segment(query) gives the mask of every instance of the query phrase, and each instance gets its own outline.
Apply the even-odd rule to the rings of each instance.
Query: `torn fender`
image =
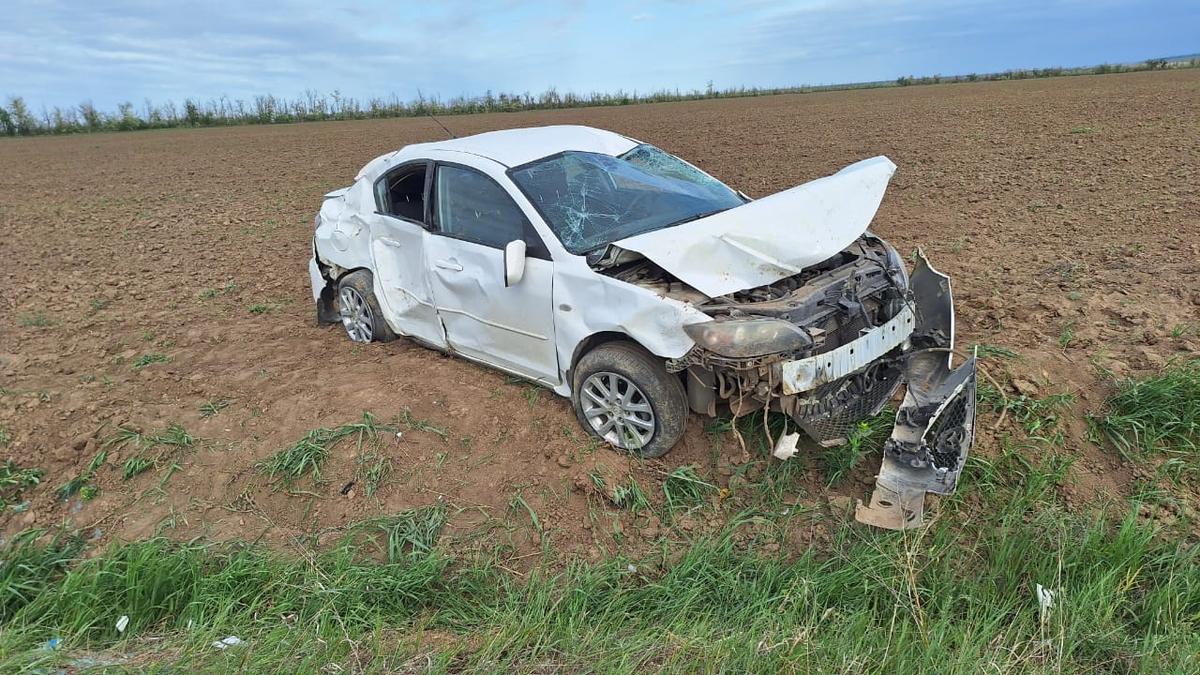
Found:
[[[865,232],[878,209],[896,166],[886,156],[879,156],[855,163],[832,175],[694,221],[618,240],[614,246],[640,253],[701,293],[714,297],[777,282],[836,255]]]
[[[869,505],[857,503],[856,520],[866,524],[895,530],[917,527],[923,523],[925,493],[949,494],[953,492],[974,439],[976,410],[976,360],[974,356],[952,369],[954,335],[954,310],[949,278],[932,268],[922,253],[911,277],[911,287],[917,318],[904,368],[907,392],[896,417],[892,435],[884,445],[883,458]]]

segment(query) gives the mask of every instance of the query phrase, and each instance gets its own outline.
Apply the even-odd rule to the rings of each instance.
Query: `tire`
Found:
[[[394,340],[396,336],[387,324],[372,289],[372,276],[368,270],[357,270],[344,276],[339,280],[336,301],[339,317],[350,339],[356,342],[369,342],[373,340],[383,342]]]
[[[656,458],[665,455],[678,441],[685,431],[688,412],[685,390],[679,378],[667,372],[662,362],[638,345],[628,342],[608,342],[583,355],[574,370],[572,381],[572,401],[578,421],[586,432],[620,449],[645,458]]]

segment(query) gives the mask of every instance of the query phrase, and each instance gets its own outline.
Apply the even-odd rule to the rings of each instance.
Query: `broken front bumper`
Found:
[[[954,489],[974,438],[976,398],[976,360],[972,356],[953,369],[954,312],[949,278],[933,269],[921,254],[910,281],[915,308],[915,324],[904,359],[903,378],[907,384],[907,392],[896,417],[892,435],[884,445],[882,463],[869,505],[858,503],[855,516],[859,522],[890,529],[905,529],[919,526],[923,521],[925,493],[950,494]]]

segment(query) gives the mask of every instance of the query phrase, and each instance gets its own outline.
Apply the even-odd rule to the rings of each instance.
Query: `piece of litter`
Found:
[[[1048,616],[1049,611],[1055,606],[1056,596],[1060,591],[1050,589],[1045,587],[1040,584],[1036,584],[1036,590],[1039,607],[1039,612],[1040,620],[1044,623]]]
[[[243,643],[243,640],[236,636],[232,636],[232,635],[212,643],[212,646],[218,649],[223,650],[229,647],[238,645]]]
[[[402,439],[403,437],[403,433],[399,431],[397,432],[396,433],[396,438],[398,439]]]
[[[632,574],[637,572],[637,568],[636,566],[632,564],[628,564],[626,568],[628,572]]]
[[[789,459],[797,453],[797,444],[801,435],[797,432],[795,433],[786,433],[782,435],[776,443],[772,454],[777,458],[781,460],[785,460]]]
[[[123,633],[127,627],[129,623],[130,619],[127,615],[123,615],[116,621],[116,629],[119,633]]]
[[[58,649],[61,644],[61,639],[56,637],[48,640],[42,645],[42,649],[48,651],[52,651]]]

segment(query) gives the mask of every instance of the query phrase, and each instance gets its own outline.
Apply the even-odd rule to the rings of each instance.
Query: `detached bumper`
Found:
[[[973,356],[954,369],[951,364],[954,339],[954,312],[949,278],[933,269],[922,254],[909,282],[916,308],[916,323],[903,371],[907,392],[896,417],[892,435],[885,444],[882,462],[870,504],[857,504],[856,519],[860,522],[888,529],[905,529],[920,526],[923,521],[925,493],[949,494],[953,491],[974,439],[976,407],[976,361]]]

